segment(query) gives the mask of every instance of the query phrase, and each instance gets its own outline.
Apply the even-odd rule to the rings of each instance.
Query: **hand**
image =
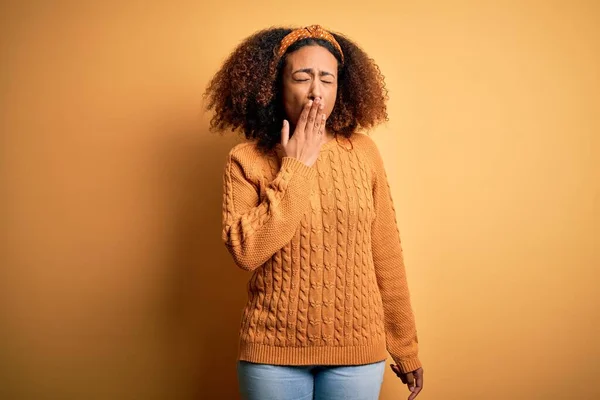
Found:
[[[316,98],[314,102],[311,100],[305,105],[291,139],[289,132],[289,122],[285,119],[281,133],[281,144],[284,149],[286,156],[295,158],[302,162],[309,167],[315,163],[319,155],[320,149],[326,140],[324,132],[326,123],[325,122],[326,117],[324,111],[324,105],[322,99]]]
[[[408,400],[414,400],[423,388],[423,367],[411,372],[404,373],[400,370],[399,366],[391,363],[391,368],[397,376],[401,379],[403,383],[407,385],[409,389],[412,393],[408,398]]]

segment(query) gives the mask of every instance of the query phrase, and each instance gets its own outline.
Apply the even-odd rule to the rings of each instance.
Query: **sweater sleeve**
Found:
[[[387,348],[395,362],[403,372],[411,372],[422,366],[418,356],[418,341],[414,317],[411,305],[400,237],[392,198],[386,172],[379,152],[375,143],[368,137],[368,151],[373,167],[373,194],[375,217],[372,223],[372,247],[376,276],[383,303]]]
[[[222,238],[227,248],[232,255],[235,262],[240,268],[251,271],[262,265],[287,243],[292,239],[305,211],[310,204],[310,194],[317,172],[295,158],[284,157],[279,172],[267,186],[265,195],[260,200],[257,186],[248,179],[249,171],[258,160],[242,160],[232,152],[229,156],[224,175],[223,225]]]

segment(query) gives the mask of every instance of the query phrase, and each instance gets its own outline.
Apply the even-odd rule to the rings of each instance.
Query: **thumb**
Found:
[[[415,383],[414,376],[415,375],[411,372],[406,375],[407,384],[412,393],[412,391],[414,390]]]
[[[284,119],[282,128],[281,133],[281,143],[283,147],[286,147],[289,141],[289,125],[288,121]]]

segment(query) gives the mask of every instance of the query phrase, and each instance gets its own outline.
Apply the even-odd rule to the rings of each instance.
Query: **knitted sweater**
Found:
[[[267,155],[252,142],[239,144],[230,151],[224,175],[223,239],[236,264],[252,273],[247,286],[248,298],[241,321],[239,359],[257,363],[284,365],[356,365],[386,360],[388,352],[404,372],[412,371],[420,367],[415,323],[411,307],[396,217],[382,160],[374,142],[365,134],[355,134],[349,139],[344,138],[328,141],[322,148],[317,161],[311,168],[292,157],[285,157],[281,146]]]

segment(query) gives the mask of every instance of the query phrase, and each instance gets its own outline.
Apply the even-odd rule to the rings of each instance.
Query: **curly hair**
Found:
[[[242,131],[247,139],[256,140],[259,147],[264,150],[272,150],[280,140],[282,123],[285,116],[282,97],[282,71],[285,64],[286,55],[308,45],[319,45],[329,50],[338,59],[338,81],[337,98],[332,113],[326,122],[326,128],[335,134],[349,137],[360,128],[366,130],[388,120],[386,104],[388,94],[383,76],[378,66],[358,45],[339,33],[330,32],[339,44],[344,54],[344,62],[342,63],[341,55],[331,43],[322,39],[310,38],[299,40],[289,47],[283,57],[278,59],[275,53],[282,39],[294,29],[288,28],[269,28],[255,33],[243,41],[229,56],[207,86],[204,96],[207,111],[215,110],[210,122],[210,131]]]

